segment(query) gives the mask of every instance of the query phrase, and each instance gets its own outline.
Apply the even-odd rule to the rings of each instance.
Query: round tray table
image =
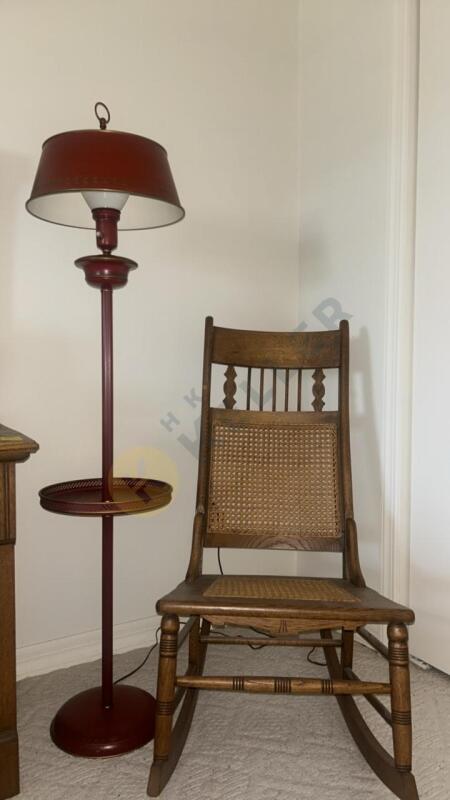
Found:
[[[98,478],[88,479],[82,479],[53,484],[43,488],[39,493],[41,506],[47,510],[57,513],[79,516],[92,516],[101,517],[107,515],[113,516],[130,514],[143,513],[163,507],[171,501],[172,487],[167,483],[161,481],[143,478],[114,477],[112,484],[112,500],[102,500],[102,479]]]
[[[154,735],[155,699],[150,693],[133,686],[112,683],[112,573],[109,567],[104,572],[104,595],[102,636],[104,656],[102,670],[102,685],[82,692],[69,699],[57,712],[52,722],[50,731],[52,739],[59,748],[75,756],[92,757],[101,757],[118,755],[140,747],[152,739]],[[164,507],[171,501],[172,487],[167,483],[146,478],[114,477],[108,489],[109,499],[103,500],[103,483],[101,478],[88,478],[53,484],[42,488],[39,493],[41,506],[48,511],[65,515],[103,517],[103,562],[112,565],[112,517],[148,512]]]

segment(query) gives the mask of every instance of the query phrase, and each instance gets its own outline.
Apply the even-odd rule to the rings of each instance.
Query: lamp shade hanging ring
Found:
[[[110,121],[110,112],[107,106],[103,102],[99,101],[100,102],[96,102],[94,109],[95,115],[99,123],[101,130],[106,130],[107,125]],[[106,112],[106,117],[102,115],[102,110]]]

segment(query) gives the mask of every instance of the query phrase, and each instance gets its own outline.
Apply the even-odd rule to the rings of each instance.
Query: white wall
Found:
[[[99,295],[85,284],[72,260],[94,250],[94,234],[45,224],[27,215],[24,209],[44,138],[59,131],[94,126],[93,104],[101,99],[111,107],[112,127],[147,135],[166,145],[177,185],[188,214],[184,222],[164,230],[122,234],[118,251],[140,262],[127,287],[115,296],[116,457],[124,471],[140,470],[177,481],[176,499],[169,508],[153,516],[117,520],[116,619],[124,636],[137,629],[143,643],[152,637],[146,626],[124,624],[152,616],[155,600],[183,576],[189,551],[197,462],[177,438],[181,435],[194,441],[197,412],[183,398],[193,388],[199,389],[204,315],[212,313],[221,325],[290,330],[298,321],[297,292],[297,0],[229,0],[225,3],[188,0],[83,0],[70,4],[52,0],[2,2],[0,173],[1,376],[2,421],[39,440],[41,451],[18,471],[17,612],[19,671],[34,670],[40,654],[43,668],[65,648],[84,646],[83,658],[94,654],[96,637],[84,635],[100,623],[100,522],[51,515],[39,508],[37,489],[54,481],[100,474],[100,386]],[[295,561],[292,554],[261,554],[258,566],[291,572]],[[350,291],[342,295],[332,279],[330,288],[361,320],[367,317]],[[159,423],[171,411],[180,422],[171,434]],[[247,559],[226,552],[227,567],[244,568]],[[320,289],[302,297],[302,312],[323,295]],[[71,636],[66,642],[33,648],[34,644]],[[336,253],[336,267],[342,264],[343,253]],[[64,663],[78,657],[71,652]]]
[[[448,349],[450,338],[450,318],[448,310],[448,299],[450,295],[450,244],[449,235],[450,197],[450,110],[448,92],[450,77],[450,54],[448,48],[450,25],[450,6],[446,1],[426,0],[421,10],[420,83],[417,215],[417,239],[415,288],[413,421],[411,583],[411,603],[416,612],[416,623],[411,632],[413,653],[445,671],[450,673],[450,510],[448,500],[450,481],[450,428],[446,411],[446,402],[450,392],[450,373],[448,367]]]
[[[187,220],[166,230],[121,234],[119,251],[141,263],[126,289],[116,294],[116,472],[153,474],[176,484],[175,501],[156,515],[117,520],[116,646],[123,650],[149,641],[155,600],[183,576],[189,548],[197,463],[190,451],[196,446],[199,409],[185,399],[199,388],[204,315],[212,313],[220,324],[270,329],[321,328],[336,324],[340,310],[351,317],[351,402],[355,508],[365,572],[370,584],[406,601],[409,491],[409,398],[408,349],[410,345],[414,184],[416,0],[283,0],[232,0],[226,4],[207,0],[133,0],[129,3],[84,0],[72,5],[47,0],[36,3],[9,0],[2,5],[3,36],[0,65],[3,122],[0,131],[0,208],[2,421],[38,439],[42,450],[18,470],[18,516],[17,575],[19,674],[86,659],[98,653],[100,522],[54,516],[39,509],[37,489],[53,481],[100,474],[99,298],[71,262],[94,249],[93,234],[44,224],[24,213],[42,141],[56,131],[93,126],[92,104],[101,99],[111,106],[113,127],[150,136],[166,145]],[[272,553],[250,554],[227,551],[223,555],[225,569],[291,572],[339,574],[340,562],[335,555]],[[419,445],[427,433],[420,420],[431,379],[417,385],[416,427]],[[425,263],[429,268],[428,233],[424,221],[417,287],[426,286]],[[416,455],[416,531],[427,506]],[[430,289],[424,289],[418,307],[418,330],[425,330]],[[416,353],[417,374],[425,364],[429,347],[427,337]],[[424,220],[434,220],[433,199],[423,203]],[[439,170],[434,160],[422,173],[423,199],[431,169]],[[441,68],[437,55],[430,62],[429,82]],[[434,153],[437,128],[424,139]],[[427,112],[440,107],[431,91]],[[216,571],[215,553],[209,553],[206,566]],[[434,281],[442,280],[443,250]],[[171,432],[160,422],[176,416]]]

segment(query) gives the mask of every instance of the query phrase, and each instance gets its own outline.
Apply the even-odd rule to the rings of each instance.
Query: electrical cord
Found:
[[[149,649],[144,659],[136,668],[124,675],[114,681],[114,686],[137,673],[141,669],[142,669],[147,662],[153,650],[157,647],[159,642],[158,637],[161,627],[159,626],[156,631],[155,636],[156,641]]]
[[[239,634],[235,636],[231,636],[231,635],[219,630],[218,631],[216,627],[214,629],[214,634],[217,635],[221,636],[225,638],[235,638],[244,639],[247,638]],[[258,650],[263,648],[266,645],[260,644],[262,645],[257,645],[253,643],[246,642],[247,645],[252,649]],[[256,629],[251,629],[254,630]]]
[[[221,547],[217,547],[217,556],[220,573],[223,577],[224,573],[221,558],[220,551]],[[271,638],[270,634],[263,631],[261,631],[254,627],[248,626],[250,631],[251,630],[256,633],[261,634],[266,637]],[[251,643],[247,643],[251,649],[261,649],[265,645],[256,645]],[[215,629],[215,633],[222,636],[227,637],[231,636]],[[239,636],[236,638],[244,638],[246,637]]]
[[[142,669],[147,662],[151,654],[159,644],[158,634],[162,630],[160,625],[155,632],[155,642],[149,649],[145,657],[141,663],[134,669],[128,673],[122,676],[114,681],[114,685],[115,685],[132,676]],[[185,619],[182,623],[182,627],[184,627],[187,621]]]
[[[315,651],[313,650],[319,649],[316,647],[312,647],[310,651],[309,651],[307,655],[307,659],[310,663],[318,666],[325,667],[327,666],[327,664],[322,662],[317,661],[311,658],[311,654]]]
[[[307,655],[307,660],[312,664],[323,667],[327,667],[326,663],[320,662],[315,660],[311,658],[311,654],[318,648],[313,646]],[[220,546],[217,549],[217,555],[220,574],[224,575],[221,559],[220,550]],[[267,637],[271,638],[270,634],[264,632],[250,626],[249,629],[259,634],[262,634]],[[260,649],[264,647],[264,645],[256,645],[251,643],[247,643],[251,649]],[[229,635],[215,629],[215,633],[224,637],[229,637]],[[246,637],[239,636],[236,638],[244,638]]]
[[[155,633],[155,643],[150,647],[141,663],[134,669],[114,681],[114,685],[118,684],[134,675],[144,667],[153,652],[159,643],[158,635],[161,630],[161,626],[159,626]],[[311,654],[318,648],[314,647],[307,653],[307,660],[311,663],[318,666],[326,666],[326,664],[312,659]],[[218,630],[214,629],[215,634],[227,638],[236,638],[245,639],[245,637],[240,635],[236,637],[231,637],[231,635]],[[220,546],[217,549],[217,555],[220,574],[224,576],[224,573],[220,553]],[[272,638],[268,633],[249,626],[249,629],[263,637]],[[254,650],[261,650],[265,645],[246,642],[247,646]]]

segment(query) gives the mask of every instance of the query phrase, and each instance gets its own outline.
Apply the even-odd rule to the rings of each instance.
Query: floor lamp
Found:
[[[96,228],[96,244],[102,253],[76,259],[76,266],[83,269],[87,283],[101,292],[102,360],[102,477],[77,480],[47,486],[40,491],[41,506],[50,511],[69,515],[101,517],[102,521],[102,685],[83,692],[68,700],[57,713],[51,725],[51,736],[57,746],[74,755],[92,757],[119,755],[142,746],[153,737],[155,700],[151,695],[135,687],[113,683],[113,528],[115,516],[150,511],[170,503],[172,489],[169,484],[146,478],[114,477],[113,469],[113,290],[126,285],[129,271],[138,267],[135,261],[111,253],[117,248],[117,229],[134,230],[171,225],[184,217],[171,173],[165,148],[146,137],[106,129],[111,116],[105,104],[97,103],[95,109],[100,129],[69,131],[45,140],[31,195],[25,206],[31,214],[46,221],[78,228]]]

